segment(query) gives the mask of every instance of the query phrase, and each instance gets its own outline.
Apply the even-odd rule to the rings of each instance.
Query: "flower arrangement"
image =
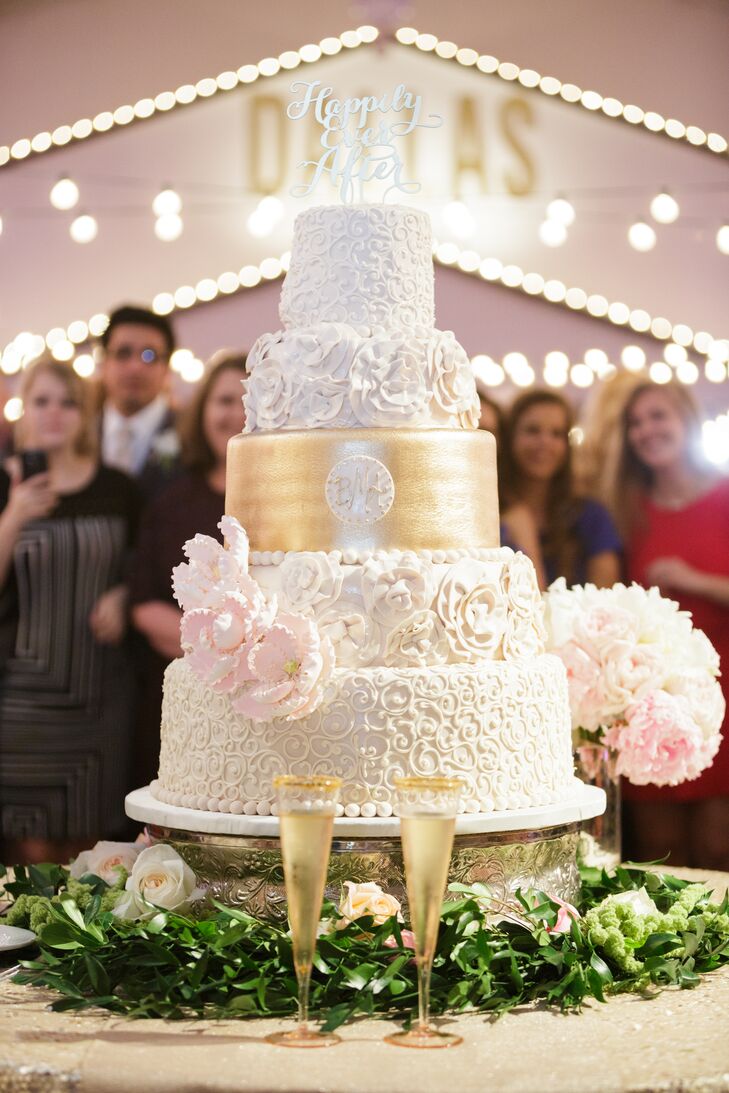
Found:
[[[306,616],[279,611],[275,596],[268,597],[248,573],[249,544],[246,533],[236,519],[225,515],[219,524],[226,546],[211,537],[199,534],[185,544],[184,551],[188,561],[173,569],[173,589],[183,611],[181,643],[192,671],[216,692],[229,695],[236,711],[256,721],[282,717],[293,721],[313,711],[321,702],[325,684],[335,664],[332,643]]]
[[[615,758],[615,772],[635,784],[673,785],[698,777],[712,762],[720,744],[725,705],[719,681],[719,657],[704,633],[693,627],[690,615],[654,589],[618,584],[606,590],[588,584],[569,589],[562,577],[551,586],[546,595],[547,649],[561,658],[567,671],[573,729],[577,745],[599,744],[611,750]]]

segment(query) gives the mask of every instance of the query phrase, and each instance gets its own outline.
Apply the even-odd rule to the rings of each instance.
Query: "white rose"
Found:
[[[282,601],[292,612],[310,615],[316,607],[326,608],[336,600],[341,591],[343,577],[340,564],[324,552],[290,552],[286,557],[280,567],[282,587]]]
[[[365,426],[397,427],[420,422],[423,418],[432,394],[428,388],[422,353],[405,337],[386,340],[378,337],[366,340],[358,351],[351,369],[351,403],[358,421]]]
[[[131,873],[134,864],[142,849],[140,845],[122,842],[98,841],[92,849],[82,851],[72,863],[69,870],[70,876],[77,879],[87,874],[91,874],[100,877],[110,885],[117,882],[120,868]]]
[[[344,886],[347,890],[342,896],[337,910],[341,918],[336,924],[337,929],[342,929],[352,922],[364,916],[373,917],[375,925],[380,925],[395,914],[402,921],[400,902],[393,896],[384,892],[375,882],[357,883],[346,881]]]
[[[444,627],[437,614],[431,610],[423,610],[407,619],[392,631],[388,636],[385,651],[385,664],[389,666],[419,666],[445,663],[448,659],[449,649]]]
[[[363,566],[362,581],[362,594],[365,608],[370,615],[385,626],[394,627],[415,613],[430,607],[435,593],[432,571],[424,566],[414,552],[407,551],[400,554],[392,554],[368,559]]]
[[[337,667],[362,667],[372,664],[380,652],[383,639],[381,628],[377,622],[365,613],[361,605],[353,601],[339,600],[334,607],[318,616],[316,621],[320,634],[328,637],[333,647]]]
[[[164,844],[157,844],[139,852],[125,886],[125,892],[114,909],[114,915],[127,920],[152,917],[156,908],[177,911],[187,910],[189,903],[203,895],[205,889],[197,888],[195,874],[174,848]]]
[[[436,403],[447,413],[466,416],[466,424],[475,428],[478,423],[480,408],[474,376],[468,356],[451,331],[440,332],[436,331],[428,340],[426,347],[426,358],[429,379]]]
[[[442,582],[437,601],[437,610],[444,623],[448,640],[454,655],[459,661],[470,661],[476,658],[495,659],[498,655],[507,624],[506,599],[502,592],[500,582],[494,580],[492,569],[487,564],[471,559],[465,559],[452,567]]]
[[[645,887],[642,887],[638,890],[630,890],[608,897],[613,903],[625,905],[631,908],[636,915],[643,916],[651,914],[658,914],[658,907],[646,891]]]

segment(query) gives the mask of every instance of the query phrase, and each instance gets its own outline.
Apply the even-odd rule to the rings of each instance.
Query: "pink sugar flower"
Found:
[[[199,534],[187,541],[183,550],[189,561],[173,568],[173,587],[176,599],[184,611],[200,608],[213,608],[221,595],[234,589],[244,590],[241,585],[247,577],[249,549],[248,538],[244,530],[235,518],[225,515],[218,525],[224,535],[226,547],[212,537]]]
[[[190,610],[183,615],[181,626],[181,642],[192,670],[218,693],[230,693],[237,685],[237,675],[242,663],[256,642],[260,640],[273,621],[275,614],[275,604],[267,603],[259,587],[252,579],[245,575],[239,578],[243,590],[221,593],[216,608],[199,608]]]
[[[314,622],[302,616],[290,614],[279,614],[259,640],[244,652],[235,670],[236,690],[232,699],[234,710],[253,720],[269,720],[278,716],[293,720],[312,712],[321,702],[323,695],[323,683],[328,677],[333,666],[334,657],[331,643],[328,638],[320,634]]]
[[[604,743],[618,752],[617,773],[624,775],[634,784],[675,785],[683,781],[695,779],[707,764],[709,749],[699,726],[691,716],[687,699],[658,689],[627,708],[624,721],[613,726],[605,733]]]

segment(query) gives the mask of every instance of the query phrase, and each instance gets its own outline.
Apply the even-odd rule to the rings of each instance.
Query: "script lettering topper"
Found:
[[[404,84],[399,84],[391,91],[382,94],[341,100],[333,97],[333,89],[317,80],[309,82],[298,81],[291,84],[291,92],[299,97],[287,107],[287,116],[292,120],[301,120],[311,111],[322,128],[321,143],[323,150],[319,160],[303,160],[299,168],[313,168],[310,180],[291,189],[292,196],[305,197],[311,194],[322,177],[327,176],[333,185],[338,187],[341,199],[345,203],[353,202],[357,183],[362,200],[364,183],[376,179],[390,181],[382,199],[393,190],[413,195],[421,189],[420,183],[404,180],[402,176],[403,164],[394,143],[417,128],[436,128],[442,124],[442,116],[431,114],[421,120],[422,96],[407,90]],[[392,120],[384,115],[397,115]]]

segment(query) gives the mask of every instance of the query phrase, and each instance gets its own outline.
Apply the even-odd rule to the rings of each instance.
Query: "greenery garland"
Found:
[[[452,900],[444,905],[432,980],[432,1012],[476,1010],[498,1015],[536,999],[567,1011],[578,1010],[586,997],[600,1000],[617,991],[646,991],[667,986],[694,987],[702,974],[729,962],[729,896],[716,905],[704,886],[632,865],[609,872],[583,868],[580,918],[571,917],[566,934],[554,931],[565,906],[541,893],[517,893],[517,914],[499,920],[489,909],[490,893],[484,885],[451,885]],[[126,1016],[163,1018],[285,1016],[295,1014],[297,990],[287,930],[217,903],[200,919],[160,910],[147,921],[124,922],[111,913],[127,879],[123,870],[113,887],[91,874],[76,881],[59,865],[17,867],[4,887],[14,900],[1,922],[33,929],[39,934],[37,958],[24,961],[14,982],[49,987],[62,996],[51,1005],[56,1011],[97,1006]],[[324,914],[332,926],[318,941],[310,1007],[327,1030],[336,1028],[355,1015],[381,1015],[408,1021],[417,1010],[417,985],[412,951],[404,945],[401,926],[394,917],[377,926],[372,918],[361,918],[339,930],[332,927],[337,909],[325,903]],[[614,897],[631,892],[627,904]]]

